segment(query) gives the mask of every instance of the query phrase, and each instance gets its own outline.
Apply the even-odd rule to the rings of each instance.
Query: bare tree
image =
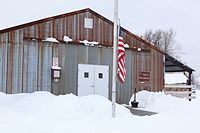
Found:
[[[156,31],[151,30],[147,30],[145,33],[143,37],[144,39],[152,44],[156,47],[165,52],[180,59],[179,55],[178,55],[180,51],[181,47],[180,45],[176,43],[175,39],[176,35],[176,33],[173,29],[165,30],[166,31],[162,30],[158,29],[160,30],[154,30]]]
[[[192,74],[192,84],[195,85],[200,85],[200,75],[199,75],[195,73],[196,74]]]

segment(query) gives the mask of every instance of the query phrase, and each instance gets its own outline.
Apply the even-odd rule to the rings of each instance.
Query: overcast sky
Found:
[[[121,25],[128,30],[138,35],[144,34],[147,29],[154,29],[152,30],[160,29],[167,30],[165,29],[173,28],[176,32],[176,40],[182,47],[181,53],[183,63],[185,63],[189,66],[196,70],[199,75],[200,73],[200,62],[198,59],[200,55],[199,48],[200,43],[198,41],[200,37],[200,0],[119,0],[119,16],[121,20]],[[40,19],[51,16],[58,15],[62,13],[66,13],[70,11],[73,11],[85,8],[89,8],[108,18],[113,21],[114,0],[31,0],[1,0],[0,17],[0,29],[2,29]]]

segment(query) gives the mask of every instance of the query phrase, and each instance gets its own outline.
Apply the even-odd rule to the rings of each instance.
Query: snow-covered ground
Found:
[[[184,99],[180,99],[165,95],[161,92],[157,93],[142,91],[137,94],[137,101],[139,101],[139,106],[143,109],[160,113],[152,116],[135,116],[130,113],[128,109],[120,105],[116,106],[117,117],[113,119],[111,116],[111,102],[105,98],[100,96],[94,95],[79,97],[72,94],[55,96],[47,92],[37,92],[30,94],[14,94],[12,95],[0,93],[0,132],[3,133],[131,133],[135,132],[140,133],[200,133],[200,92],[197,90],[197,99],[190,102]]]

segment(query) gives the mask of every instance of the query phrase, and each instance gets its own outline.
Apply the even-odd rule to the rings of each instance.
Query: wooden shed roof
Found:
[[[165,72],[187,72],[192,73],[192,71],[196,71],[195,70],[184,64],[179,61],[173,57],[168,54],[166,54],[165,57]]]

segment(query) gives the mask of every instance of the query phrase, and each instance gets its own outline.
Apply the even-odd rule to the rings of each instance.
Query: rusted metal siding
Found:
[[[23,30],[23,37],[26,38],[45,39],[43,38],[53,37],[59,40],[63,40],[63,37],[67,35],[68,36],[72,38],[75,42],[86,40],[91,41],[95,41],[105,45],[111,46],[113,43],[113,23],[98,14],[95,13],[90,10],[87,11],[78,13],[71,14],[69,15],[65,15],[58,17],[54,17],[47,19],[41,20],[41,22],[39,23],[34,22],[25,27],[21,26]],[[133,34],[126,30],[126,29],[122,28],[123,34],[123,36],[125,43],[129,44],[131,48],[138,47],[139,47],[143,49],[150,50],[150,47],[149,47],[145,44],[136,38]],[[92,29],[86,28],[84,26],[84,19],[86,18],[91,18],[93,21],[93,27]],[[12,32],[8,32],[9,34],[9,42],[12,41],[16,34],[11,31]],[[18,31],[19,33],[19,30],[15,30],[13,31]],[[21,29],[20,32],[22,31]],[[0,31],[3,32],[5,31]]]
[[[23,44],[18,44],[4,43],[0,44],[0,72],[1,78],[0,89],[2,92],[9,93],[16,93],[31,92],[39,90],[48,91],[50,91],[51,85],[51,69],[49,68],[52,64],[52,46],[45,47],[37,43],[33,42],[24,41]]]
[[[110,69],[109,90],[109,96],[111,99],[112,63],[112,48],[106,46],[112,46],[113,34],[113,23],[101,16],[89,10],[85,10],[83,11],[54,17],[31,23],[7,30],[0,31],[0,91],[7,93],[22,93],[38,91],[49,91],[56,95],[61,94],[72,93],[77,94],[77,86],[78,64],[86,64],[109,65]],[[122,103],[127,103],[133,93],[133,89],[137,87],[137,91],[144,89],[147,89],[153,91],[158,91],[164,88],[164,71],[163,54],[157,50],[152,46],[147,45],[145,41],[136,36],[124,29],[122,29],[124,34],[123,35],[125,42],[131,46],[131,48],[126,50],[127,78],[124,85],[117,84],[117,102]],[[62,69],[60,83],[54,83],[51,79],[51,69],[53,57],[57,57],[59,60],[59,65]],[[150,72],[150,83],[148,87],[138,85],[138,71],[146,71]],[[71,37],[74,41],[74,44],[42,42],[41,40],[48,37],[53,37],[61,41],[65,35]],[[103,46],[99,47],[90,47],[82,45],[78,45],[75,42],[80,40],[97,41]],[[88,17],[93,19],[93,29],[88,29],[84,28],[84,17]],[[136,52],[138,47],[142,48],[142,52]]]
[[[97,17],[89,12],[84,12],[86,13],[75,14],[75,15],[57,19],[53,19],[49,21],[41,23],[31,26],[24,28],[24,36],[28,38],[38,38],[42,39],[46,38],[51,37],[57,38],[59,40],[63,40],[63,37],[67,35],[67,36],[71,37],[74,41],[81,41],[85,40],[92,41],[96,41],[100,43],[101,44],[112,45],[113,37],[112,39],[113,33],[112,35],[113,30],[113,26],[109,23]],[[85,28],[84,27],[84,19],[87,18],[92,18],[93,20],[93,29]]]
[[[77,90],[78,86],[77,87],[78,80],[77,82],[78,76],[78,64],[87,64],[104,65],[108,65],[110,70],[109,73],[109,97],[111,100],[111,92],[112,70],[112,48],[102,47],[92,47],[81,45],[71,45],[65,44],[67,45],[59,45],[60,52],[59,56],[60,56],[59,62],[60,60],[60,65],[62,69],[62,76],[61,80],[58,84],[53,83],[54,94],[63,94],[70,93],[77,94]],[[118,82],[117,87],[117,102],[120,103],[128,103],[128,102],[130,98],[133,93],[133,88],[137,87],[137,77],[136,72],[137,70],[136,65],[138,65],[138,68],[141,67],[140,70],[146,71],[150,71],[151,61],[151,52],[142,52],[138,53],[135,51],[126,49],[126,61],[127,77],[125,82],[123,85]],[[140,57],[144,62],[145,63],[141,63]],[[153,89],[151,85],[150,87],[152,89]],[[153,76],[152,79],[150,80],[153,80]],[[138,59],[135,58],[137,57]]]
[[[24,45],[17,44],[13,45],[9,44],[1,44],[0,61],[1,59],[1,68],[0,72],[1,76],[1,91],[7,93],[17,93],[26,92],[43,91],[47,91],[51,92],[55,94],[63,94],[70,93],[77,94],[77,86],[78,64],[88,64],[105,65],[109,65],[110,69],[109,88],[111,88],[111,83],[112,79],[112,48],[100,47],[91,47],[80,45],[59,44],[36,41],[24,41]],[[159,69],[160,60],[160,55],[156,55],[156,51],[152,57],[152,52],[139,52],[132,50],[126,50],[127,79],[123,85],[117,84],[117,101],[120,103],[127,103],[133,93],[133,88],[143,89],[138,87],[137,80],[139,70],[146,71],[151,71],[151,85],[150,87],[151,91],[159,91],[162,85],[157,81],[163,80],[161,73],[163,69]],[[52,57],[59,57],[59,65],[62,68],[61,79],[59,83],[52,82],[50,73],[51,75]],[[109,95],[111,99],[111,89]]]
[[[1,78],[0,83],[0,90],[1,92],[5,92],[6,94],[6,83],[7,79],[6,81],[7,71],[7,62],[6,64],[7,58],[7,45],[5,43],[1,43],[0,48],[0,80]]]
[[[151,81],[153,87],[155,87],[150,91],[162,91],[160,90],[164,89],[164,69],[165,65],[163,59],[163,55],[154,50],[152,50],[152,56],[151,65],[151,69],[152,79],[153,77],[152,83]]]

